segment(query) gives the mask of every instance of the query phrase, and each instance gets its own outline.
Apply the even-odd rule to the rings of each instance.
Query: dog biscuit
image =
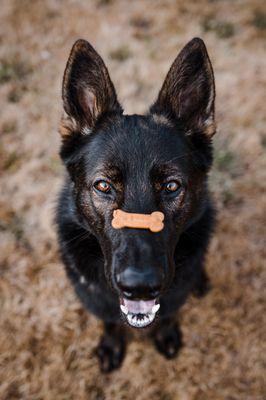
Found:
[[[113,228],[118,229],[124,228],[124,227],[140,229],[148,229],[152,232],[158,232],[162,230],[164,226],[164,215],[162,212],[156,211],[150,214],[145,214],[129,213],[118,209],[113,212],[113,217],[112,224]]]

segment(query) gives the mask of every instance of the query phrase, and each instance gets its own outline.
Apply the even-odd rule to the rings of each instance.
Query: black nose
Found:
[[[132,299],[141,299],[146,300],[155,298],[159,295],[162,287],[163,277],[163,272],[157,268],[155,269],[144,269],[142,270],[130,267],[129,267],[121,272],[116,274],[116,281],[117,285],[125,297]]]

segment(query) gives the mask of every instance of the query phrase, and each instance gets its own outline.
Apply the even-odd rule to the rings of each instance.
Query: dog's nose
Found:
[[[158,269],[146,269],[142,270],[130,267],[128,267],[121,272],[116,274],[116,282],[118,287],[126,298],[131,299],[138,299],[147,300],[156,298],[160,293],[164,276],[162,271]]]

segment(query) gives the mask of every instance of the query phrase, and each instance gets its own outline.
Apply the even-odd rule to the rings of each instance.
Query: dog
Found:
[[[193,38],[181,51],[170,68],[156,100],[145,115],[125,115],[117,97],[115,89],[103,60],[86,40],[78,40],[73,46],[65,69],[62,88],[63,112],[59,130],[62,138],[60,155],[67,172],[64,185],[59,198],[56,219],[60,251],[67,274],[79,298],[86,308],[104,322],[104,332],[96,351],[102,371],[107,372],[120,367],[126,350],[125,323],[135,329],[150,327],[149,333],[158,351],[170,359],[177,355],[182,345],[182,333],[175,319],[177,312],[191,293],[201,297],[210,289],[210,283],[204,267],[205,256],[215,223],[215,208],[208,190],[208,173],[213,161],[212,138],[215,132],[215,86],[212,66],[204,42],[199,38]],[[146,223],[150,221],[148,214],[159,212],[162,226],[158,231],[127,225],[113,227],[114,212],[119,209],[128,215],[135,213],[145,216]]]

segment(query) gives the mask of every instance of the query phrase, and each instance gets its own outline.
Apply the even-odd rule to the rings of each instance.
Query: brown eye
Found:
[[[165,188],[166,192],[170,193],[174,193],[178,191],[180,187],[180,184],[176,181],[171,181],[165,184]]]
[[[101,192],[105,193],[109,193],[111,189],[111,185],[107,182],[103,180],[99,181],[94,184],[95,189],[96,189]]]

